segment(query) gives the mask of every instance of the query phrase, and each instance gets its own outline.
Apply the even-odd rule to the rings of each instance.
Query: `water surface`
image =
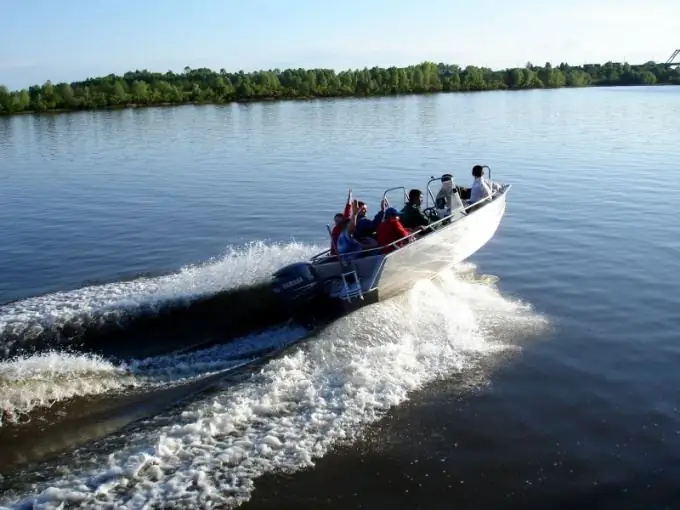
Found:
[[[331,326],[310,343],[266,364],[261,372],[151,420],[131,432],[61,457],[59,471],[48,463],[5,476],[6,503],[59,487],[42,495],[47,502],[77,496],[130,505],[152,501],[201,505],[252,498],[251,507],[443,507],[559,507],[628,508],[676,506],[680,449],[680,400],[677,396],[680,328],[680,237],[676,219],[680,186],[680,90],[668,86],[422,96],[150,109],[0,119],[0,303],[0,325],[15,343],[44,337],[59,324],[72,324],[75,318],[157,313],[148,304],[217,295],[231,288],[260,282],[278,266],[326,247],[325,223],[341,208],[349,186],[375,210],[383,189],[397,185],[422,188],[430,176],[449,172],[467,184],[473,163],[489,164],[494,179],[513,184],[506,216],[497,235],[462,271]],[[23,374],[24,386],[11,385],[12,405],[32,409],[51,399],[146,390],[196,380],[232,365],[235,353],[228,345],[181,359],[154,358],[130,371],[115,360],[83,354],[29,355],[0,365],[3,374]],[[277,329],[242,344],[259,346],[288,341],[295,334]],[[465,271],[499,276],[497,288],[468,282]],[[264,476],[280,469],[296,471],[320,455],[319,466],[290,477]],[[56,397],[35,381],[58,376]]]

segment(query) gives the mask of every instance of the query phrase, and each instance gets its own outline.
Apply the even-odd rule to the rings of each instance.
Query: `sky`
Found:
[[[14,90],[50,79],[55,83],[139,69],[181,71],[185,66],[248,71],[266,68],[317,67],[340,69],[413,64],[425,61],[503,68],[521,66],[530,61],[536,64],[566,62],[574,64],[614,61],[637,63],[666,60],[675,48],[680,48],[680,0],[412,0],[229,0],[0,0],[0,83]]]

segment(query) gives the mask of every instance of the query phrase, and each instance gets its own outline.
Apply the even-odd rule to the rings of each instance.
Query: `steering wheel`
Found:
[[[434,207],[431,207],[424,209],[423,212],[430,220],[431,221],[437,221],[440,219],[438,214],[435,208]]]

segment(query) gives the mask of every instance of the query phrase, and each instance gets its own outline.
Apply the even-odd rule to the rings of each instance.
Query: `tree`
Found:
[[[0,85],[0,113],[12,113],[14,110],[14,104],[13,97],[10,93],[9,89],[5,86]]]
[[[525,75],[523,69],[515,68],[509,71],[507,77],[506,82],[510,88],[517,89],[522,88],[524,81]]]
[[[114,84],[113,89],[111,100],[111,104],[117,105],[124,104],[127,100],[127,94],[124,86],[122,82],[117,80]]]
[[[55,93],[54,88],[50,80],[48,80],[44,83],[42,91],[42,95],[46,109],[54,109],[57,104],[57,98]]]
[[[484,90],[486,86],[483,73],[481,69],[474,66],[467,66],[464,71],[464,73],[462,85],[462,89],[466,90],[475,91]]]
[[[135,80],[132,84],[131,90],[132,98],[135,103],[142,104],[146,104],[149,99],[149,87],[146,82],[139,80]]]
[[[76,101],[74,92],[70,84],[62,83],[57,86],[57,100],[59,107],[67,109],[73,108],[77,106],[77,101]]]
[[[30,104],[30,97],[28,91],[24,89],[19,92],[20,93],[15,93],[15,111],[19,112],[24,111],[28,109]]]

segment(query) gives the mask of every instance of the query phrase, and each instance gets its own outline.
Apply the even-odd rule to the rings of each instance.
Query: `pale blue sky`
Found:
[[[404,65],[426,60],[490,66],[494,68],[523,65],[526,61],[581,64],[585,62],[665,60],[680,43],[680,0],[467,0],[346,0],[339,2],[316,0],[73,0],[0,0],[0,83],[16,88],[46,81],[72,81],[91,76],[140,68],[162,71],[182,69],[185,65],[238,71],[278,67],[350,67]]]

